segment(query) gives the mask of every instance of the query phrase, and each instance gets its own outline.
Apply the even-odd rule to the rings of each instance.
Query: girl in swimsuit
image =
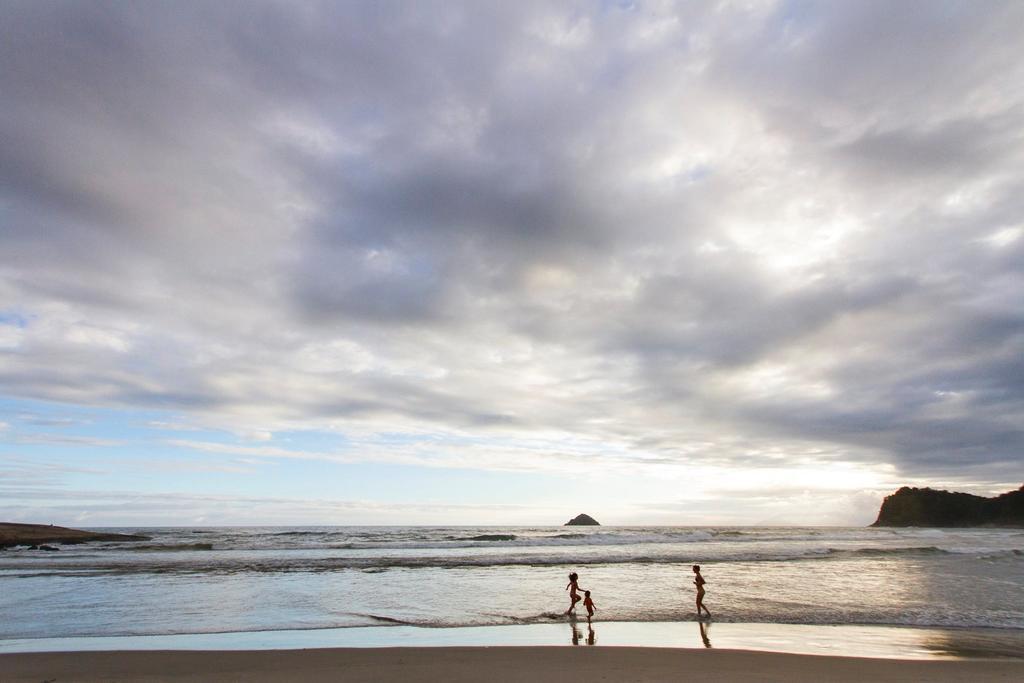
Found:
[[[570,591],[570,598],[571,602],[570,607],[566,612],[567,615],[574,610],[575,604],[581,600],[581,598],[578,593],[581,589],[578,585],[578,574],[574,572],[569,574],[569,582],[565,589]]]
[[[696,606],[698,619],[702,618],[700,617],[702,608],[709,618],[711,617],[709,610],[704,606],[703,601],[705,593],[704,585],[706,582],[700,573],[700,565],[693,565],[691,570],[695,573],[694,584],[697,588],[696,601]]]

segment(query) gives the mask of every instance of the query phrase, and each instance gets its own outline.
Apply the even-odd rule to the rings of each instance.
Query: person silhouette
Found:
[[[569,609],[564,613],[567,615],[574,611],[576,603],[582,599],[578,592],[582,590],[578,585],[578,573],[573,572],[568,575],[569,581],[565,589],[570,591],[570,599],[571,601]]]
[[[697,589],[696,598],[696,605],[698,621],[701,617],[701,610],[703,609],[709,619],[712,615],[703,603],[705,592],[704,586],[706,581],[700,573],[701,569],[699,565],[693,565],[692,570],[695,576],[694,583]]]

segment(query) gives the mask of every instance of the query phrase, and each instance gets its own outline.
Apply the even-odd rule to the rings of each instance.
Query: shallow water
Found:
[[[578,570],[582,587],[592,590],[601,622],[672,622],[692,619],[692,562],[702,563],[708,584],[707,603],[718,623],[910,625],[932,627],[1024,629],[1024,532],[1017,530],[868,529],[805,528],[323,527],[309,528],[121,529],[153,536],[153,541],[63,546],[59,553],[17,549],[0,554],[0,639],[202,633],[406,625],[437,627],[552,623],[567,606],[566,573]]]
[[[150,636],[121,636],[0,640],[0,653],[36,652],[152,650],[241,650],[333,648],[496,646],[660,647],[698,649],[709,648],[754,650],[803,654],[909,659],[1024,659],[1024,630],[949,629],[873,626],[813,626],[809,625],[670,622],[611,622],[566,620],[559,623],[449,628],[427,628],[410,626],[244,632]]]

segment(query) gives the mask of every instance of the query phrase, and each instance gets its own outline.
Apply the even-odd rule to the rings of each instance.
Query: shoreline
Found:
[[[710,649],[785,654],[909,660],[966,660],[999,658],[1024,661],[1024,630],[985,628],[928,628],[905,626],[850,625],[820,625],[713,622],[594,622],[590,628],[585,620],[570,620],[541,624],[433,628],[408,625],[130,636],[0,639],[0,658],[31,653],[56,653],[156,651],[198,652],[205,651],[283,651],[325,649],[377,649],[400,648],[418,649],[494,647],[543,648],[655,648],[688,651]]]
[[[529,683],[550,680],[562,683],[589,683],[596,680],[665,681],[691,674],[711,683],[768,681],[849,683],[864,681],[1007,681],[1024,679],[1024,661],[968,660],[938,661],[875,659],[731,650],[634,647],[586,648],[558,647],[415,647],[411,648],[370,648],[238,651],[172,651],[3,654],[0,660],[5,682],[52,680],[88,683],[103,681],[248,681],[257,683],[298,680],[306,682],[349,680],[385,683],[426,680],[518,682]]]

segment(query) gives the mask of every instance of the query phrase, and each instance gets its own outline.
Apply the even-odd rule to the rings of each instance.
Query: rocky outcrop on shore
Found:
[[[0,523],[0,548],[20,546],[27,546],[31,549],[49,550],[51,551],[59,549],[49,544],[77,544],[95,541],[122,541],[151,540],[148,536],[138,535],[95,532],[73,529],[50,525],[46,525],[11,523]]]
[[[879,527],[963,527],[985,526],[994,527],[1024,527],[1024,485],[1018,490],[990,498],[965,493],[925,488],[903,487],[883,500],[877,520],[870,526]]]
[[[599,526],[600,524],[593,518],[586,514],[580,514],[567,522],[564,526],[578,526],[582,525],[591,526]]]

